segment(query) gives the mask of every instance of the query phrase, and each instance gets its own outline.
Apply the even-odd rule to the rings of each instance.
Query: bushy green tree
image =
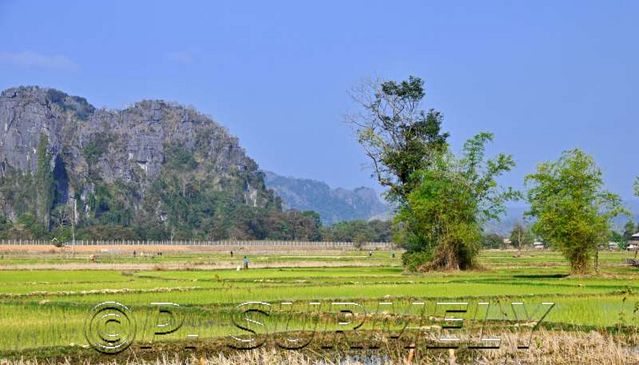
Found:
[[[321,230],[321,221],[318,213],[311,211],[306,211],[302,212],[295,210],[291,210],[284,212],[276,210],[269,210],[264,223],[264,238],[272,240],[291,240],[314,241],[319,241],[322,239]]]
[[[430,260],[421,264],[421,269],[465,270],[476,266],[475,260],[480,248],[483,225],[489,220],[498,219],[505,210],[504,203],[508,200],[519,198],[519,194],[509,188],[503,189],[496,183],[496,178],[513,167],[515,163],[509,155],[500,154],[490,160],[484,161],[485,144],[493,139],[492,133],[481,133],[465,142],[462,158],[457,158],[451,153],[442,154],[432,168],[417,171],[413,177],[416,187],[408,194],[407,203],[400,208],[395,220],[399,228],[396,238],[407,250],[407,255],[416,255]]]
[[[504,246],[504,242],[502,237],[498,234],[494,233],[489,233],[487,234],[483,234],[481,240],[481,244],[482,248],[491,249],[498,249],[503,247]]]
[[[572,274],[581,274],[589,272],[592,268],[593,257],[597,258],[597,248],[599,244],[606,241],[610,230],[610,222],[613,217],[628,213],[622,206],[620,197],[603,189],[602,173],[590,156],[578,149],[563,152],[559,159],[538,165],[536,173],[527,175],[525,179],[530,186],[527,197],[531,208],[526,214],[536,218],[532,228],[545,242],[561,251],[570,262]]]
[[[515,196],[514,192],[497,193],[498,187],[494,178],[511,169],[514,163],[510,156],[499,154],[496,159],[484,162],[484,144],[493,138],[490,133],[482,133],[465,143],[464,157],[458,160],[448,151],[447,134],[441,131],[442,114],[434,110],[424,111],[421,106],[425,93],[422,80],[412,76],[401,82],[390,81],[374,82],[364,86],[353,95],[361,107],[360,113],[351,116],[349,121],[355,126],[359,142],[372,162],[374,173],[381,185],[388,187],[387,198],[398,205],[398,215],[394,218],[398,228],[396,237],[407,250],[405,262],[411,262],[406,266],[434,269],[466,269],[474,266],[474,260],[479,248],[482,224],[485,220],[498,217],[503,210],[503,201]],[[430,263],[416,263],[428,259]]]
[[[624,242],[628,242],[631,238],[633,234],[637,233],[637,227],[633,221],[630,220],[625,223],[622,236]]]
[[[627,246],[627,241],[623,236],[623,234],[619,232],[614,229],[609,230],[608,241],[617,243],[617,247],[620,249],[625,250]]]
[[[322,236],[324,241],[353,242],[390,242],[392,238],[391,221],[371,220],[372,221],[357,220],[352,221],[339,222],[322,229]]]
[[[511,231],[510,236],[510,240],[514,246],[521,250],[523,246],[528,246],[533,244],[534,240],[534,236],[529,227],[525,226],[519,222],[517,222]]]
[[[23,239],[27,240],[38,239],[45,239],[49,238],[49,233],[47,229],[36,217],[29,213],[24,213],[12,224],[4,224],[5,231],[0,232],[0,236],[4,239]]]
[[[91,226],[78,229],[76,235],[76,239],[81,240],[111,240],[115,239],[122,240],[136,240],[145,239],[131,227],[126,227],[118,225],[105,225],[97,224]]]

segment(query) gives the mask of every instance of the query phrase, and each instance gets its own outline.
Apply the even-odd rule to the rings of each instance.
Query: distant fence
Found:
[[[168,240],[158,241],[136,240],[76,240],[74,243],[70,242],[64,242],[64,246],[98,246],[121,245],[148,246],[201,246],[220,247],[255,246],[278,247],[308,247],[333,248],[354,248],[356,243],[350,242],[299,241],[243,240],[198,241],[194,240]],[[59,242],[48,240],[0,240],[0,245],[44,245],[60,245]],[[361,248],[366,249],[389,249],[394,247],[393,243],[389,242],[361,242]]]

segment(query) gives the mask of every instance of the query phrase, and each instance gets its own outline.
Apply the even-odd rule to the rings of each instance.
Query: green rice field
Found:
[[[431,312],[439,302],[465,302],[472,308],[478,303],[491,302],[489,318],[511,320],[510,303],[521,302],[534,306],[543,302],[555,304],[541,324],[542,328],[582,331],[633,332],[639,323],[639,271],[623,262],[633,254],[622,252],[601,252],[599,274],[585,277],[570,277],[568,264],[558,253],[550,251],[523,251],[519,257],[517,251],[484,251],[480,259],[483,270],[465,272],[409,274],[402,270],[399,252],[394,256],[388,251],[376,251],[369,257],[368,252],[352,251],[290,252],[248,253],[252,268],[237,271],[242,257],[231,257],[226,253],[168,253],[158,257],[132,257],[128,255],[103,255],[98,263],[88,263],[86,255],[63,256],[55,254],[6,253],[0,260],[0,331],[0,353],[11,357],[54,352],[64,353],[88,347],[84,326],[91,309],[100,302],[118,302],[128,307],[136,324],[136,342],[189,342],[197,334],[197,342],[243,334],[233,323],[232,316],[238,304],[251,301],[268,302],[274,310],[269,330],[274,332],[290,330],[301,322],[278,322],[276,313],[287,301],[295,304],[300,311],[311,302],[324,303],[326,309],[333,302],[357,302],[360,310],[373,314],[380,309],[380,302],[391,302],[400,307],[421,300]],[[152,332],[158,322],[156,303],[177,303],[182,326],[175,332],[160,336]],[[210,269],[202,268],[211,263],[224,263],[232,268]],[[127,264],[124,270],[105,269],[102,265]],[[181,270],[167,269],[172,262],[187,265]],[[41,269],[39,265],[59,265],[62,269]],[[368,321],[361,328],[374,328],[374,321]]]

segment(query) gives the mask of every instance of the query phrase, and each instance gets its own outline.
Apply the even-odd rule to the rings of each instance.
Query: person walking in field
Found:
[[[246,255],[245,257],[244,255],[243,260],[243,265],[244,269],[248,269],[249,267],[249,261]]]

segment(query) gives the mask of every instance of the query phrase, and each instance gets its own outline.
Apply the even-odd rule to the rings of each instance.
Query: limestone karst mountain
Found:
[[[215,239],[233,237],[262,238],[280,235],[291,221],[281,210],[279,199],[265,187],[262,174],[254,160],[248,157],[235,138],[224,127],[195,110],[165,101],[145,100],[121,110],[97,109],[80,97],[67,95],[59,90],[35,87],[10,88],[0,93],[0,212],[7,222],[21,222],[27,225],[38,224],[48,232],[67,228],[72,221],[79,228],[110,227],[106,233],[151,238],[183,237]],[[296,217],[295,224],[313,224],[312,220]],[[113,227],[119,227],[118,233],[113,233]]]
[[[300,210],[310,210],[318,212],[324,224],[331,224],[343,221],[378,219],[387,219],[390,215],[390,208],[380,200],[378,193],[371,188],[361,187],[352,190],[341,188],[333,188],[321,181],[280,176],[272,172],[265,172],[265,180],[267,187],[272,189],[280,196],[285,207]]]

